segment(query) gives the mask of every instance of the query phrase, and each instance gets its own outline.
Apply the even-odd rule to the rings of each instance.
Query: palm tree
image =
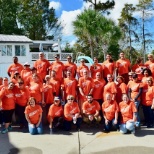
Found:
[[[76,21],[73,22],[74,29],[74,33],[79,39],[83,44],[89,45],[89,47],[92,59],[94,56],[94,49],[96,49],[103,48],[104,54],[105,57],[106,50],[104,50],[104,46],[107,46],[107,50],[110,43],[117,43],[121,36],[121,33],[119,27],[115,25],[115,23],[110,19],[105,18],[102,14],[94,10],[87,9],[89,10],[86,10],[79,15],[77,17]]]

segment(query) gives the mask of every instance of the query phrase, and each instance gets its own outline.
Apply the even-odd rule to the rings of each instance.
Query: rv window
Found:
[[[15,55],[18,56],[26,56],[26,49],[25,45],[15,45]]]

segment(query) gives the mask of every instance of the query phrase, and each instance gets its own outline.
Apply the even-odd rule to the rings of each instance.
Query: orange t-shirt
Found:
[[[92,114],[93,115],[97,112],[95,111],[99,111],[101,109],[100,104],[96,101],[94,99],[92,103],[90,103],[87,101],[84,102],[82,108],[83,111],[86,111],[87,114]]]
[[[82,77],[83,75],[83,71],[86,70],[89,72],[89,70],[88,66],[84,65],[81,65],[77,67],[77,72],[79,75],[79,77]]]
[[[122,100],[122,94],[127,94],[127,85],[124,83],[120,83],[122,84],[117,84],[117,90],[116,99],[117,103],[121,102]]]
[[[54,86],[50,85],[43,85],[43,89],[42,90],[44,94],[44,100],[46,104],[52,104],[54,100],[54,95],[52,94],[56,92]]]
[[[151,106],[153,102],[152,102],[154,98],[154,86],[149,87],[151,86],[145,86],[147,85],[143,86],[143,89],[141,97],[142,99],[141,103],[146,106]]]
[[[26,86],[24,89],[20,89],[17,87],[15,91],[16,103],[20,105],[21,106],[26,106],[30,95],[29,90]]]
[[[64,64],[65,68],[65,72],[68,71],[70,71],[72,73],[72,77],[74,77],[74,79],[76,74],[77,68],[76,64],[72,63],[74,62],[68,63],[68,62]]]
[[[137,110],[135,104],[132,102],[130,102],[126,103],[122,101],[122,102],[119,103],[119,110],[121,114],[121,123],[125,123],[129,120],[133,119],[133,113],[137,112]]]
[[[34,66],[37,70],[37,73],[39,77],[43,80],[47,74],[48,70],[48,69],[50,66],[50,64],[48,60],[44,59],[42,60],[38,59],[38,60],[34,62]]]
[[[31,75],[31,71],[29,67],[28,69],[23,69],[20,74],[22,79],[25,81],[23,82],[26,82],[28,77]]]
[[[33,82],[34,81],[32,77],[32,74],[30,74],[29,77],[28,76],[26,80],[24,80],[24,84],[27,86],[29,86],[31,82]],[[38,82],[41,84],[43,84],[43,80],[39,75],[38,77]]]
[[[95,79],[94,80],[94,84],[93,97],[95,99],[102,99],[103,97],[102,96],[104,89],[104,87],[106,83],[104,79],[99,80]]]
[[[43,85],[39,83],[33,82],[31,82],[29,87],[30,95],[30,96],[35,98],[37,103],[43,102],[42,101],[42,89]]]
[[[18,71],[20,75],[20,72],[24,69],[23,65],[19,64],[21,63],[14,64],[14,63],[10,65],[7,71],[7,72],[11,74],[11,78],[13,78],[15,72]]]
[[[96,63],[98,64],[94,64],[91,66],[90,67],[91,76],[94,80],[96,77],[96,73],[99,72],[102,74],[102,68],[101,64]]]
[[[131,98],[134,99],[136,97],[139,92],[139,88],[142,88],[143,86],[143,84],[142,83],[138,83],[137,81],[137,83],[133,81],[129,84],[129,87],[127,87],[131,89]],[[137,99],[140,100],[140,97]]]
[[[107,93],[112,94],[116,94],[117,92],[117,87],[115,83],[113,82],[109,82],[104,86],[104,90],[103,97],[105,101],[107,99],[105,98]]]
[[[118,75],[120,75],[125,74],[129,72],[130,65],[131,65],[129,60],[127,59],[122,59],[124,60],[120,59],[116,62],[116,67],[118,70]]]
[[[66,103],[64,107],[64,116],[65,120],[70,121],[72,120],[72,117],[66,116],[69,114],[73,114],[74,115],[81,112],[80,111],[78,104],[75,102],[72,103]]]
[[[63,116],[63,110],[62,106],[57,106],[54,104],[52,104],[49,109],[48,116],[48,117],[52,117],[53,120],[55,117],[59,117]]]
[[[55,78],[56,79],[51,78],[50,80],[50,84],[55,88],[56,96],[59,96],[60,94],[60,89],[61,83],[59,79]]]
[[[136,64],[132,66],[132,71],[136,73],[137,75],[138,73],[138,80],[142,80],[142,79],[144,75],[142,73],[142,69],[146,68],[145,67],[144,64]]]
[[[0,92],[0,96],[2,103],[2,107],[4,110],[8,110],[15,109],[15,98],[14,91],[7,88],[2,88],[2,90]]]
[[[108,74],[113,74],[114,72],[115,66],[115,62],[112,62],[112,63],[107,60],[102,63],[103,73],[103,77],[105,77],[106,78]]]
[[[65,100],[66,99],[68,95],[73,95],[75,99],[76,97],[76,92],[78,83],[76,79],[74,78],[70,79],[68,78],[64,78],[64,80],[61,86],[64,87],[65,96]]]
[[[50,71],[54,70],[56,73],[56,78],[60,80],[61,82],[63,77],[63,72],[65,68],[63,63],[59,61],[60,62],[55,62],[57,61],[53,62],[52,62],[49,68]]]
[[[82,78],[79,78],[79,84],[78,85],[81,89],[82,87],[82,90],[85,95],[88,95],[91,89],[94,88],[94,83],[93,79],[89,77],[86,79],[84,77],[80,77]],[[80,93],[80,99],[84,100],[85,99]]]
[[[103,102],[102,107],[102,111],[106,117],[108,121],[109,119],[110,121],[114,119],[115,117],[115,113],[118,112],[119,112],[119,108],[116,101],[111,100],[111,101],[109,104],[107,101]]]
[[[40,114],[43,112],[41,106],[40,105],[36,105],[33,107],[32,108],[29,104],[25,109],[25,112],[24,113],[28,115],[29,119],[32,124],[37,124],[39,120]]]

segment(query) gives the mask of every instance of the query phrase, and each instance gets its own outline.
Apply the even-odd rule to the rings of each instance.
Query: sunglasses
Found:
[[[23,84],[25,84],[21,82],[17,84],[21,85]]]
[[[70,100],[75,100],[73,98],[69,98],[71,99],[67,99]]]

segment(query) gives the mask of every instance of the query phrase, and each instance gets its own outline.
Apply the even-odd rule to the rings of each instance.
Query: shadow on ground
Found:
[[[121,147],[108,150],[104,151],[91,153],[92,154],[153,154],[154,152],[154,148],[149,147],[137,146],[133,146],[135,147],[131,146],[129,147]]]

